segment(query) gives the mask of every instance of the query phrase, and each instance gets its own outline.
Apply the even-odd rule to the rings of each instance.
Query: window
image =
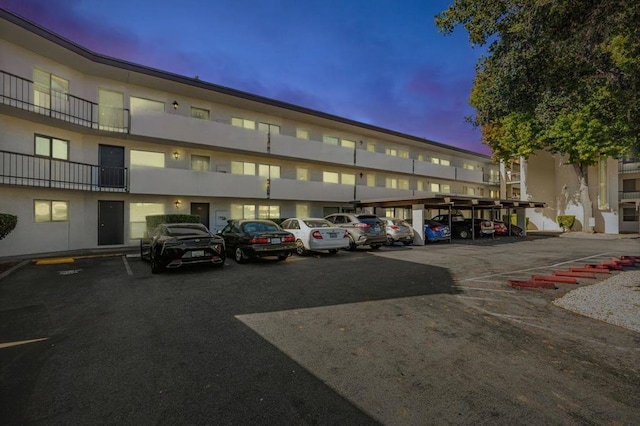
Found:
[[[420,161],[426,161],[427,157],[425,154],[418,154],[417,160],[418,159]]]
[[[450,165],[450,161],[448,160],[432,157],[431,160],[432,163],[441,165],[448,166]]]
[[[300,139],[304,139],[308,140],[309,138],[309,131],[304,129],[297,128],[296,131],[296,137]]]
[[[639,218],[638,211],[635,207],[625,208],[622,208],[622,220],[625,222],[635,222],[639,221]]]
[[[400,150],[398,152],[398,156],[402,158],[408,159],[409,157],[409,153],[408,151]]]
[[[40,200],[34,200],[34,218],[36,223],[49,222],[64,222],[69,220],[68,213],[68,209],[69,205],[68,201]]]
[[[191,169],[197,171],[209,171],[210,169],[210,159],[208,156],[192,155],[191,158]]]
[[[475,167],[472,165],[468,163],[463,163],[463,168],[469,170],[475,170]]]
[[[356,181],[355,178],[355,174],[343,173],[342,172],[341,179],[341,183],[345,185],[355,185]]]
[[[431,183],[430,186],[430,191],[436,193],[440,192],[440,184],[435,183]]]
[[[162,113],[165,112],[165,106],[164,102],[153,100],[140,98],[131,96],[130,99],[130,104],[131,114],[134,115],[141,112],[158,112]]]
[[[376,144],[372,142],[368,142],[367,145],[367,151],[370,152],[376,152]]]
[[[68,160],[68,141],[41,135],[35,135],[35,155],[49,157],[64,160]]]
[[[296,179],[299,180],[304,181],[308,181],[309,179],[309,170],[306,168],[296,168]]]
[[[116,129],[120,130],[124,128],[124,95],[121,93],[103,89],[98,89],[99,105],[98,111],[99,115],[99,123],[100,129],[110,130],[111,129]]]
[[[490,190],[490,198],[500,199],[500,194],[498,190]]]
[[[343,147],[355,149],[356,144],[355,141],[344,139],[342,139],[341,144]]]
[[[255,121],[236,117],[232,117],[232,125],[237,127],[241,127],[247,129],[255,130],[256,126],[255,125]]]
[[[339,139],[336,137],[324,135],[323,138],[323,142],[332,145],[339,145]]]
[[[309,206],[306,204],[296,204],[296,217],[309,217]]]
[[[258,130],[264,133],[273,134],[280,134],[280,126],[278,125],[263,122],[259,122],[261,123],[258,123]]]
[[[444,184],[440,185],[440,192],[443,193],[449,193],[451,192],[451,188],[449,184]]]
[[[407,179],[399,179],[398,182],[398,188],[401,189],[408,190],[409,188],[409,180]]]
[[[251,175],[256,176],[256,167],[255,163],[248,162],[244,162],[232,161],[231,164],[231,174]]]
[[[199,119],[208,120],[210,119],[210,112],[209,110],[195,107],[191,107],[190,111],[191,113],[191,117]]]
[[[36,112],[42,113],[50,109],[56,111],[68,111],[68,103],[69,81],[60,77],[38,69],[34,67],[33,74],[34,100],[36,108]]]
[[[398,153],[397,149],[390,148],[386,148],[385,150],[385,154],[388,155],[393,156],[397,156],[398,154]]]
[[[375,187],[376,185],[376,178],[375,174],[367,174],[367,178],[366,185],[369,187]]]
[[[256,212],[255,205],[231,204],[231,219],[256,219]]]
[[[638,183],[636,179],[623,179],[623,183],[622,188],[623,192],[634,192],[640,189],[640,183],[639,181]]]
[[[130,150],[130,161],[131,167],[137,166],[156,167],[165,167],[165,154],[160,152],[143,151],[135,150]]]
[[[280,166],[277,166],[260,164],[258,167],[258,175],[265,178],[272,179],[279,179],[280,177]]]
[[[258,218],[265,219],[275,219],[280,218],[280,206],[274,205],[259,205],[258,208]]]
[[[424,191],[424,181],[422,180],[418,180],[416,184],[416,189],[419,191]]]
[[[153,215],[158,215],[165,214],[165,205],[161,203],[130,203],[129,209],[130,211],[130,239],[143,238],[146,232],[146,216]]]
[[[474,196],[475,194],[475,188],[465,186],[464,188],[463,186],[463,192],[465,195],[469,195]]]
[[[339,182],[339,174],[335,172],[330,172],[324,171],[323,174],[323,182],[328,183],[333,183],[338,184]]]
[[[386,178],[385,181],[385,187],[388,188],[397,189],[398,187],[398,182],[396,178]]]

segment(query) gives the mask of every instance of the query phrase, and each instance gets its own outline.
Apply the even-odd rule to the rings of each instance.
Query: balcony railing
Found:
[[[130,121],[129,109],[125,109],[98,104],[66,93],[48,89],[40,89],[31,81],[0,70],[0,103],[23,110],[30,111],[84,127],[118,133],[129,133]]]
[[[500,184],[500,180],[499,176],[497,176],[485,173],[484,175],[483,173],[483,182],[492,185],[498,185]]]
[[[640,160],[633,162],[626,162],[620,161],[619,164],[618,169],[619,173],[640,173]]]
[[[638,191],[619,191],[619,200],[637,199],[636,200],[640,199],[640,190]]]
[[[109,192],[128,192],[128,173],[127,168],[102,166],[66,161],[47,157],[42,157],[5,151],[0,151],[0,184],[88,191]]]

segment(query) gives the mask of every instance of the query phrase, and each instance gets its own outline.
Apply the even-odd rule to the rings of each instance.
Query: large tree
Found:
[[[640,150],[640,0],[456,0],[449,8],[436,16],[436,24],[443,33],[451,33],[460,24],[467,30],[472,45],[487,46],[487,54],[479,59],[470,102],[476,112],[470,121],[481,128],[483,140],[492,150],[496,158],[507,160],[515,156],[528,156],[541,149],[565,155],[568,163],[574,165],[579,183],[586,221],[592,214],[588,190],[586,167],[594,164],[602,157],[620,157]]]

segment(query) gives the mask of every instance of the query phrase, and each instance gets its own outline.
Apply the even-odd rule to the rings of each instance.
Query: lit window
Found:
[[[420,180],[418,180],[417,183],[417,190],[420,191],[424,191],[424,181]]]
[[[69,142],[64,140],[54,138],[40,135],[35,135],[35,155],[44,156],[64,160],[68,160],[68,146]]]
[[[444,184],[440,185],[440,192],[445,193],[449,193],[451,192],[451,188],[449,184]]]
[[[450,166],[450,161],[445,159],[441,159],[440,162],[441,165],[446,166]]]
[[[154,167],[158,167],[162,168],[165,167],[165,154],[160,152],[143,151],[135,150],[130,150],[130,161],[131,167],[137,166]]]
[[[296,168],[296,179],[299,180],[304,181],[308,181],[309,179],[309,170],[306,168]]]
[[[396,178],[386,178],[385,181],[385,186],[386,188],[397,189],[398,187],[398,182]]]
[[[370,152],[376,152],[376,144],[371,142],[370,141],[367,145],[367,151]]]
[[[130,232],[130,239],[144,238],[146,231],[146,216],[165,214],[165,205],[161,203],[130,203],[129,208],[130,216],[129,220]]]
[[[328,183],[335,183],[335,184],[339,183],[339,173],[334,172],[330,172],[324,171],[323,174],[323,182]]]
[[[498,199],[499,197],[499,191],[495,190],[490,190],[490,198],[493,198]]]
[[[231,204],[231,219],[256,219],[256,212],[255,205]]]
[[[153,100],[140,98],[132,96],[130,98],[130,106],[131,114],[135,115],[140,112],[165,112],[165,106],[164,102]]]
[[[431,192],[435,192],[436,193],[440,192],[440,184],[435,183],[431,183],[430,186],[430,188]]]
[[[392,148],[386,148],[385,150],[385,154],[388,155],[393,156],[397,156],[398,154],[397,150]]]
[[[68,215],[68,211],[69,203],[66,201],[40,200],[34,200],[34,218],[36,223],[47,222],[64,222],[69,220]]]
[[[34,103],[36,107],[35,111],[39,113],[44,113],[50,109],[54,111],[59,111],[63,112],[68,110],[69,81],[57,76],[38,69],[34,68],[33,73]]]
[[[191,107],[190,111],[191,113],[191,117],[194,118],[206,120],[209,120],[210,116],[210,111],[206,109],[194,107]]]
[[[469,170],[475,170],[475,167],[472,165],[468,163],[463,163],[463,168]]]
[[[409,180],[407,179],[399,179],[398,182],[398,188],[401,189],[408,190],[409,188]]]
[[[409,157],[409,153],[408,151],[400,150],[399,149],[398,154],[399,157],[408,159]]]
[[[376,185],[376,178],[375,174],[367,174],[367,186],[370,187],[375,187]]]
[[[278,125],[263,122],[259,122],[261,123],[258,123],[258,130],[264,133],[275,134],[280,134],[280,126]]]
[[[336,137],[324,135],[323,138],[323,142],[332,145],[339,145],[339,139]]]
[[[428,157],[426,155],[422,154],[418,154],[418,158],[416,158],[420,161],[426,161],[424,160]]]
[[[249,175],[256,176],[256,167],[255,163],[248,162],[244,162],[232,161],[231,164],[231,174]]]
[[[343,139],[340,144],[344,147],[349,148],[355,148],[356,143],[355,142],[355,141]]]
[[[258,208],[258,218],[265,219],[275,219],[280,218],[280,206],[274,205],[259,205]]]
[[[237,127],[241,127],[246,129],[255,130],[256,126],[255,125],[255,121],[236,117],[232,117],[232,125]]]
[[[296,204],[296,217],[309,217],[309,206],[306,204]]]
[[[192,155],[191,158],[191,169],[197,171],[209,171],[210,169],[210,159],[208,156]]]
[[[463,192],[465,195],[469,195],[474,196],[475,194],[475,188],[467,187],[463,187]]]
[[[355,174],[343,173],[342,174],[341,179],[342,179],[341,183],[345,185],[355,185],[356,181],[355,180]]]
[[[271,179],[279,179],[280,177],[280,166],[277,166],[260,164],[258,167],[258,174],[259,176]]]
[[[304,129],[301,129],[297,128],[296,131],[296,137],[300,139],[304,139],[308,140],[309,138],[309,131]]]

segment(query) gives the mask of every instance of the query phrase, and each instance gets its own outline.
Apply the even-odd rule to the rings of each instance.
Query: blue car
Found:
[[[451,232],[449,226],[436,222],[432,220],[425,220],[424,230],[425,240],[430,242],[434,242],[443,240],[447,240],[451,238]]]

